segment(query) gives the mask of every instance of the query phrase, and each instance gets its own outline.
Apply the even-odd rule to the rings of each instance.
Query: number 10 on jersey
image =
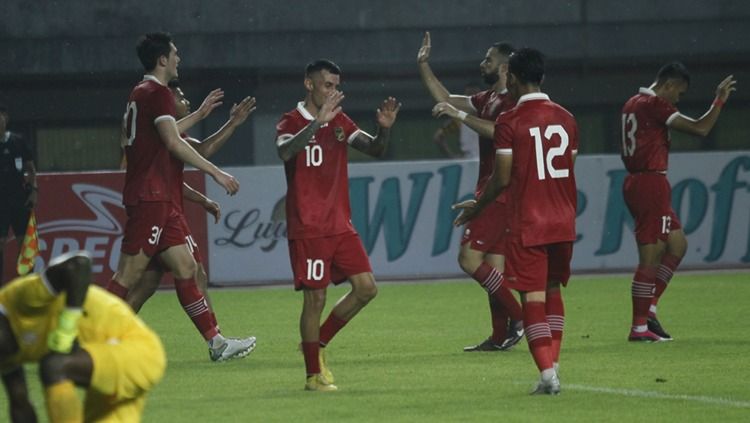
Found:
[[[306,160],[306,167],[316,167],[321,166],[323,159],[323,152],[322,147],[318,144],[309,144],[305,146]]]

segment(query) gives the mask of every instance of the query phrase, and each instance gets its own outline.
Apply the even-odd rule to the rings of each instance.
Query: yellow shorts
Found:
[[[145,395],[163,377],[166,365],[166,356],[161,342],[154,332],[142,325],[138,330],[119,340],[111,340],[105,343],[83,343],[81,347],[91,355],[93,363],[93,372],[85,403],[85,421],[128,422],[139,422],[145,403]]]

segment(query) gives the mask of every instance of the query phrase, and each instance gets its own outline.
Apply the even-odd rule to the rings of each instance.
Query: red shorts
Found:
[[[509,239],[506,248],[505,274],[507,287],[523,292],[538,291],[546,291],[547,282],[559,282],[565,287],[570,277],[570,262],[572,257],[573,245],[572,241],[531,247],[523,247],[519,236]]]
[[[479,215],[466,224],[461,242],[461,246],[470,241],[472,250],[480,251],[491,254],[505,255],[505,238],[508,231],[507,222],[507,211],[508,207],[507,203],[502,203],[495,201],[484,209]]]
[[[305,239],[294,239],[288,241],[291,265],[294,276],[295,290],[300,290],[305,288],[316,289],[326,288],[330,283],[339,284],[346,280],[349,276],[372,271],[368,257],[358,234],[354,233],[346,233],[334,236]]]
[[[197,243],[194,240],[192,236],[188,225],[185,217],[181,214],[181,219],[183,231],[184,234],[186,234],[184,239],[187,246],[194,258],[197,263],[202,263],[202,258],[199,251]],[[167,272],[166,266],[160,261],[158,256],[151,258],[147,270],[158,270],[163,272]]]
[[[635,233],[636,241],[640,244],[654,244],[659,240],[666,241],[671,230],[676,230],[682,228],[681,224],[671,205],[671,187],[665,175],[657,172],[629,174],[626,178],[623,185],[623,194],[625,202],[635,222]]]
[[[126,206],[127,219],[121,248],[121,252],[131,255],[136,255],[142,250],[147,256],[152,257],[169,247],[184,244],[186,235],[183,230],[182,215],[170,202],[143,202],[135,206]]]

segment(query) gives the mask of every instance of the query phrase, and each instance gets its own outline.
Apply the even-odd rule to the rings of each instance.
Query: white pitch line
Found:
[[[647,391],[628,389],[601,387],[572,384],[562,384],[563,392],[568,389],[572,390],[611,394],[617,395],[648,398],[689,401],[743,408],[750,408],[750,401],[742,401],[718,397],[698,396],[679,394],[669,394],[652,391]]]

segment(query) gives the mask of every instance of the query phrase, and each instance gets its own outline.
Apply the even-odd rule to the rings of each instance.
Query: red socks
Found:
[[[319,351],[320,345],[319,341],[306,342],[302,341],[301,345],[305,363],[307,375],[308,377],[312,375],[320,373],[319,356]]]
[[[660,266],[656,269],[655,288],[654,296],[651,304],[656,306],[660,297],[666,289],[672,277],[674,272],[681,262],[681,258],[670,254],[665,254],[662,259]]]
[[[508,311],[491,296],[489,296],[489,303],[491,315],[492,327],[493,331],[491,337],[492,342],[499,345],[504,341],[507,335],[508,319]]]
[[[320,340],[319,342],[321,347],[325,347],[341,328],[342,328],[349,322],[336,316],[331,312],[326,320],[320,328]]]
[[[531,354],[540,372],[547,369],[553,368],[553,359],[552,355],[550,327],[546,320],[545,302],[527,301],[524,305],[523,312],[525,332]]]
[[[503,275],[495,268],[484,262],[483,262],[472,275],[472,276],[494,299],[506,309],[509,315],[512,320],[523,320],[523,313],[519,304],[515,297],[509,289],[502,285],[503,280]]]
[[[175,279],[175,287],[179,301],[185,311],[191,319],[205,340],[210,340],[219,333],[217,326],[208,308],[205,298],[199,291],[195,282],[194,278],[184,279]]]
[[[633,327],[642,326],[647,324],[648,312],[653,298],[656,270],[654,267],[639,265],[633,279],[631,287],[632,305],[633,316],[632,321]]]
[[[551,355],[553,362],[559,362],[559,358],[564,325],[564,307],[560,289],[555,289],[547,292],[545,307],[547,323],[548,322],[551,334]]]

